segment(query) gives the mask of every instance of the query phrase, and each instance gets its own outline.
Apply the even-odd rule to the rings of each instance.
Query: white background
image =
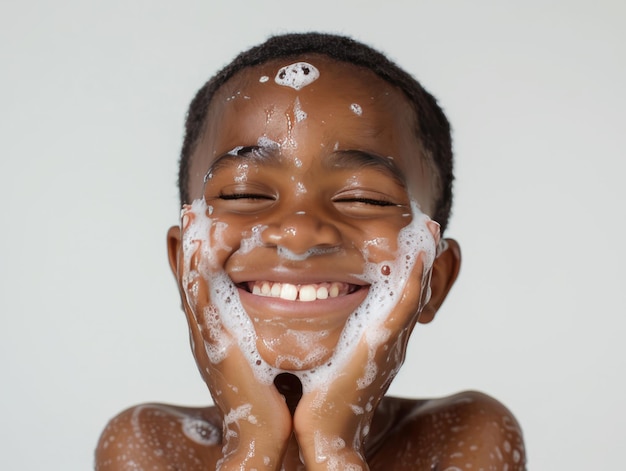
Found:
[[[507,403],[523,425],[531,470],[622,469],[626,394],[625,300],[624,143],[626,116],[626,4],[621,1],[562,1],[242,2],[109,0],[104,2],[67,1],[3,2],[0,7],[0,190],[2,225],[0,233],[0,470],[90,470],[97,437],[108,419],[125,407],[147,401],[205,405],[210,400],[189,351],[186,328],[174,282],[166,262],[165,231],[178,218],[176,171],[186,105],[205,80],[243,49],[258,43],[272,33],[313,30],[346,33],[381,49],[419,79],[438,98],[453,122],[457,163],[456,204],[448,235],[457,238],[465,251],[461,278],[433,324],[416,328],[405,367],[391,389],[394,394],[421,397],[446,395],[465,389],[481,389]]]

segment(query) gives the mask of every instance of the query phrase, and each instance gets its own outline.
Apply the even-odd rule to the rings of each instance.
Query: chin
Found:
[[[257,341],[257,349],[263,360],[276,369],[291,372],[312,370],[328,362],[333,355],[336,342],[325,333],[315,332],[295,332],[291,331],[278,337],[268,337],[259,335]],[[320,342],[320,334],[324,335]]]

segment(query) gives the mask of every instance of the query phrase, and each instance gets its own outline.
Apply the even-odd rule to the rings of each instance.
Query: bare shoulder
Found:
[[[211,469],[218,457],[221,449],[221,439],[220,418],[215,408],[193,408],[156,404],[146,404],[133,407],[122,412],[108,423],[100,438],[96,451],[95,464],[96,471],[133,470],[156,470],[177,469],[182,471],[204,469]]]
[[[394,398],[387,398],[381,413],[393,418],[392,422],[370,460],[371,469],[389,469],[390,459],[395,463],[394,470],[426,470],[430,471],[491,470],[522,471],[526,469],[526,457],[521,428],[512,413],[497,400],[480,392],[470,391],[443,398],[419,401]]]

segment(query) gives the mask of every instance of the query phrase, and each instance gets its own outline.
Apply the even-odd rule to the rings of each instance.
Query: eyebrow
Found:
[[[205,175],[204,180],[206,182],[210,175],[234,164],[237,164],[243,161],[278,167],[280,163],[279,152],[279,146],[263,146],[255,145],[253,146],[239,146],[226,153],[219,156],[211,165]]]
[[[400,185],[406,188],[406,181],[404,173],[399,169],[391,157],[386,157],[370,152],[359,150],[340,150],[334,152],[324,164],[328,169],[359,169],[365,167],[370,167],[379,172],[394,179]]]
[[[353,150],[339,150],[334,152],[322,163],[328,170],[339,169],[349,170],[370,167],[379,172],[394,179],[399,185],[406,188],[405,174],[398,168],[392,158],[361,150]],[[281,163],[279,146],[255,146],[239,146],[218,157],[209,168],[204,178],[205,183],[209,176],[225,168],[243,161],[264,165],[279,167]]]

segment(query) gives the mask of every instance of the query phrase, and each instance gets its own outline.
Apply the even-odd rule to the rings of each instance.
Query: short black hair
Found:
[[[237,73],[243,69],[265,63],[275,59],[286,58],[304,54],[319,54],[341,62],[348,63],[368,69],[387,82],[399,88],[404,94],[413,108],[416,116],[416,134],[423,148],[424,153],[436,172],[437,187],[432,218],[440,224],[442,232],[446,228],[450,214],[452,202],[453,164],[452,142],[450,125],[443,111],[434,97],[423,88],[417,80],[390,60],[386,56],[366,45],[344,36],[312,32],[279,35],[271,37],[265,42],[239,54],[235,59],[216,74],[197,92],[189,107],[185,125],[185,135],[180,158],[178,183],[181,204],[189,203],[189,184],[191,164],[191,157],[205,128],[210,104],[217,90]]]

